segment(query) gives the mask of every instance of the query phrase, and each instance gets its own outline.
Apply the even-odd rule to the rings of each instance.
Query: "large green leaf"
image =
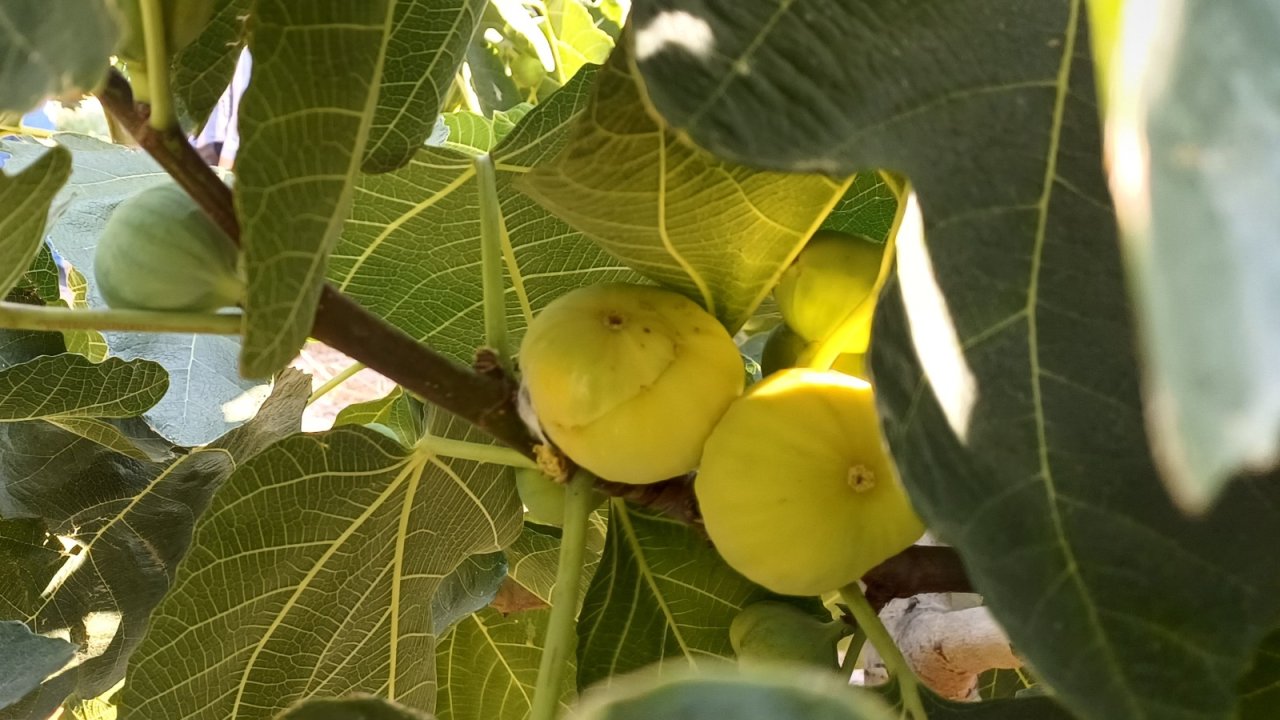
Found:
[[[679,129],[716,152],[778,168],[852,170],[882,165],[905,173],[919,193],[927,242],[906,231],[899,240],[898,281],[887,291],[875,323],[871,365],[890,444],[913,500],[938,536],[958,547],[974,582],[1037,674],[1072,711],[1085,718],[1228,718],[1236,708],[1235,683],[1280,611],[1280,572],[1269,549],[1280,543],[1280,484],[1274,477],[1243,484],[1209,517],[1195,522],[1180,515],[1165,493],[1147,452],[1124,279],[1102,170],[1100,132],[1082,3],[1078,0],[871,0],[854,4],[817,0],[792,3],[664,0],[636,7],[640,64],[653,104]],[[680,10],[680,28],[704,23],[709,33],[669,33]]]
[[[580,616],[578,651],[578,687],[583,687],[652,664],[704,668],[733,655],[727,628],[742,607],[774,596],[742,577],[723,562],[704,536],[691,527],[673,519],[636,510],[617,500],[610,507],[610,523],[603,556],[587,593]]]
[[[187,550],[194,522],[232,465],[229,455],[221,450],[197,451],[170,465],[134,460],[43,422],[0,423],[0,455],[6,459],[0,474],[0,516],[7,518],[42,518],[65,550],[59,570],[36,595],[26,578],[40,577],[47,566],[45,554],[29,557],[31,564],[5,565],[0,580],[0,619],[22,620],[40,633],[66,632],[80,644],[78,678],[65,690],[86,698],[103,693],[123,677],[126,663],[144,635],[152,611],[171,586],[177,565]]]
[[[209,22],[196,39],[180,51],[173,60],[170,78],[170,87],[174,97],[176,108],[183,118],[185,127],[202,127],[233,78],[247,33],[246,19],[250,14],[253,4],[252,0],[216,0],[215,11]]]
[[[507,575],[508,566],[505,555],[499,552],[474,555],[466,559],[441,582],[432,599],[432,614],[433,632],[440,637],[459,622],[488,606],[493,600]]]
[[[111,354],[126,359],[141,358],[159,362],[169,374],[170,390],[143,418],[174,444],[193,446],[210,442],[248,418],[267,395],[267,386],[240,378],[236,362],[241,345],[236,337],[200,335],[104,332]],[[55,202],[67,207],[49,229],[50,243],[88,280],[88,305],[105,308],[93,276],[93,252],[108,216],[121,201],[166,179],[164,171],[141,150],[109,144],[82,136],[59,134],[55,139],[72,154],[72,175]],[[11,153],[6,169],[23,168],[36,161],[47,149],[37,143],[0,141],[0,150]]]
[[[1121,30],[1109,72],[1115,86],[1107,104],[1113,185],[1124,233],[1124,248],[1138,312],[1149,426],[1160,467],[1177,501],[1197,512],[1211,505],[1231,478],[1245,471],[1260,471],[1280,464],[1280,377],[1273,366],[1280,349],[1280,254],[1275,242],[1280,206],[1270,200],[1280,183],[1280,76],[1270,70],[1280,61],[1280,19],[1274,3],[1262,0],[1216,3],[1209,0],[1175,0],[1154,12],[1135,2]]]
[[[269,716],[299,699],[368,691],[418,709],[431,710],[435,694],[435,639],[430,606],[442,580],[474,553],[498,551],[518,534],[521,516],[514,488],[491,466],[439,459],[423,451],[409,450],[373,429],[344,427],[318,435],[301,435],[282,440],[240,465],[198,526],[195,543],[177,587],[167,599],[131,669],[121,708],[136,717],[251,718]],[[433,421],[435,434],[470,439],[478,433],[441,414]]]
[[[523,532],[506,551],[509,562],[509,576],[519,585],[544,603],[550,605],[557,575],[561,538],[560,529],[526,522]],[[586,553],[580,579],[580,598],[584,596],[599,565],[606,539],[607,521],[603,513],[593,513],[588,529]]]
[[[276,720],[432,720],[429,716],[385,699],[366,695],[358,695],[339,699],[327,698],[304,701],[276,716]]]
[[[145,360],[124,361],[114,357],[96,365],[80,355],[64,354],[36,358],[0,371],[0,422],[71,417],[101,417],[120,418],[137,416],[157,402],[167,390],[167,377],[161,365]]]
[[[239,105],[240,148],[237,155],[236,204],[241,226],[248,286],[244,307],[247,314],[240,368],[245,377],[264,378],[289,364],[308,337],[325,277],[326,262],[346,220],[378,99],[378,81],[387,66],[397,2],[393,0],[340,1],[336,0],[258,0],[254,7],[254,24],[248,45],[254,59],[252,80]]]
[[[64,640],[36,635],[20,622],[0,621],[0,709],[10,706],[38,687],[49,676],[61,669],[75,654],[76,646]]]
[[[361,177],[351,216],[328,269],[331,281],[372,311],[443,352],[468,363],[484,338],[480,257],[479,189],[474,166],[475,152],[427,146],[405,167],[392,173]],[[497,193],[509,239],[506,250],[508,325],[516,341],[535,311],[569,289],[598,282],[635,280],[637,276],[512,187],[512,180],[559,151],[571,121],[585,106],[593,73],[586,71],[520,120],[519,124],[491,152],[497,171],[496,185],[483,191]]]
[[[365,172],[386,172],[405,165],[431,134],[446,92],[451,86],[487,0],[396,0],[394,29],[388,41],[387,60],[383,67],[375,117],[363,164]]]
[[[643,672],[588,693],[574,716],[580,720],[648,720],[656,718],[733,718],[737,720],[889,720],[897,716],[878,697],[869,691],[853,688],[833,674],[797,666],[781,666],[749,669],[719,668],[711,671],[691,672],[686,668],[674,673],[665,670]]]
[[[437,664],[440,670],[439,702],[436,712],[440,720],[523,720],[529,716],[541,656],[545,641],[549,610],[523,611],[505,616],[493,609],[485,609],[462,620],[441,643],[437,649]],[[571,672],[564,675],[565,685],[561,689],[561,707],[567,709],[574,692]]]
[[[71,174],[71,156],[64,149],[54,147],[13,177],[0,172],[0,300],[26,275],[41,246],[47,218],[55,195]]]
[[[684,143],[647,113],[638,87],[627,67],[626,53],[619,50],[599,73],[591,105],[574,125],[568,144],[552,162],[539,164],[517,186],[640,273],[695,298],[734,332],[740,327],[770,291],[778,277],[843,194],[845,184],[823,176],[764,172],[728,163]]]
[[[1274,717],[1277,707],[1280,707],[1280,630],[1273,630],[1264,640],[1259,648],[1252,667],[1242,680],[1240,686],[1242,700],[1240,711],[1241,720],[1268,720]]]
[[[6,0],[0,7],[0,110],[26,112],[48,97],[76,91],[91,91],[105,77],[108,57],[114,50],[118,33],[115,19],[102,0]]]

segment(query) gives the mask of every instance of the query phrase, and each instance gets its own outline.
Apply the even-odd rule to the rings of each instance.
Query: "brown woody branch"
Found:
[[[958,553],[954,548],[943,546],[913,546],[875,567],[861,579],[866,586],[865,595],[872,606],[878,612],[892,599],[907,598],[924,593],[974,592]]]

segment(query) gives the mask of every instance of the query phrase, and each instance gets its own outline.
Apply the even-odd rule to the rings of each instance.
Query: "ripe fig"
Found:
[[[821,622],[791,604],[774,601],[761,601],[745,607],[730,624],[730,640],[740,663],[779,661],[797,662],[834,669],[838,667],[837,643],[846,633],[846,625],[837,621]]]
[[[547,305],[530,324],[521,345],[519,358],[526,390],[543,431],[575,462],[605,480],[644,485],[684,474],[697,467],[705,439],[730,403],[740,395],[745,382],[743,361],[731,337],[715,318],[683,295],[657,287],[612,283],[575,289]]]
[[[170,182],[148,188],[120,204],[110,216],[95,251],[94,272],[98,290],[111,308],[191,312],[208,311],[237,304],[243,298],[245,283],[238,267],[238,252],[229,239],[184,190],[175,183]]]
[[[792,265],[783,273],[774,291],[774,295],[785,322],[802,337],[814,342],[823,340],[838,328],[850,312],[858,312],[857,322],[866,329],[841,349],[845,353],[865,353],[869,341],[871,321],[875,303],[871,295],[878,277],[884,246],[866,237],[821,230],[811,238]]]
[[[901,484],[881,434],[871,386],[863,380],[834,371],[794,369],[774,373],[732,404],[708,439],[694,488],[709,536],[726,562],[751,580],[775,592],[790,595],[816,595],[850,584],[871,568],[911,545],[925,531]]]

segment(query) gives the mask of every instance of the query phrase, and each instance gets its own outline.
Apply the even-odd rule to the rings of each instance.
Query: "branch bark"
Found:
[[[875,567],[862,578],[868,600],[878,612],[893,599],[909,598],[915,595],[929,593],[961,593],[974,592],[958,553],[952,547],[940,546],[915,545]]]

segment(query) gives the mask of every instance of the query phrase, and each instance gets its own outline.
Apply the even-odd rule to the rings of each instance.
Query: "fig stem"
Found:
[[[483,296],[483,309],[486,345],[495,351],[504,370],[511,372],[510,362],[511,356],[506,319],[505,292],[503,269],[503,248],[506,231],[496,185],[496,175],[492,157],[486,153],[476,157],[473,162],[476,171],[480,211],[482,284]]]
[[[237,335],[241,332],[242,316],[238,313],[215,314],[209,313],[165,312],[134,310],[102,310],[76,309],[54,306],[39,306],[0,301],[0,327],[9,329],[46,331],[85,330],[132,332],[194,333],[228,335]]]
[[[879,272],[875,283],[866,300],[848,311],[835,330],[819,343],[807,365],[814,370],[829,370],[859,329],[862,306],[867,303],[876,303],[884,286],[893,271],[895,258],[896,239],[908,206],[907,199],[911,192],[910,181],[901,181],[886,173],[881,173],[881,178],[894,193],[897,201],[894,217],[886,239]]]
[[[565,672],[575,647],[575,628],[580,580],[586,546],[589,517],[593,509],[594,476],[579,468],[566,486],[564,520],[555,585],[551,594],[551,610],[533,698],[530,720],[554,720],[559,703]]]
[[[866,632],[858,625],[850,637],[848,646],[843,660],[840,667],[840,672],[843,677],[850,680],[856,667],[862,650],[866,642],[867,638]]]
[[[313,404],[325,395],[337,388],[359,372],[368,366],[360,362],[355,362],[350,365],[325,382],[310,395],[307,401],[308,406]]]
[[[162,131],[167,130],[175,124],[169,84],[169,64],[166,34],[166,25],[161,0],[139,0],[143,26],[147,67],[147,74],[150,96],[150,123],[153,128]]]
[[[417,442],[417,447],[427,450],[437,455],[451,458],[503,465],[518,468],[538,469],[537,463],[516,450],[503,446],[471,442],[426,435]]]
[[[897,681],[903,706],[912,720],[927,720],[917,678],[878,615],[867,599],[859,582],[856,581],[840,589],[839,593],[856,621],[859,631],[864,632],[883,660],[890,673]]]

